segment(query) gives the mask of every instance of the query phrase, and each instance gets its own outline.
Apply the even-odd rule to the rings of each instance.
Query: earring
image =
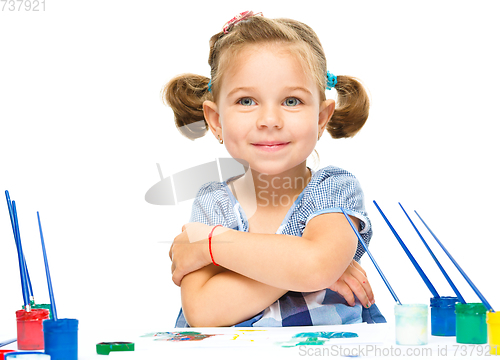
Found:
[[[220,138],[220,135],[217,136],[217,137],[220,144],[223,144],[223,139]]]

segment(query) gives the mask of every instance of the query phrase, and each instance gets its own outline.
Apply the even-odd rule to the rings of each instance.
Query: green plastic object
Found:
[[[52,319],[53,319],[52,313],[51,310],[51,304],[35,304],[32,299],[30,302],[31,309],[45,309],[49,310],[49,318]],[[25,307],[23,304],[22,309],[25,309]]]
[[[97,354],[104,355],[108,355],[112,351],[134,351],[135,349],[135,344],[131,342],[102,342],[97,344],[96,343],[96,348]]]
[[[456,339],[457,343],[468,344],[486,344],[487,342],[486,307],[481,303],[468,303],[466,304],[458,303],[455,305],[456,323]]]

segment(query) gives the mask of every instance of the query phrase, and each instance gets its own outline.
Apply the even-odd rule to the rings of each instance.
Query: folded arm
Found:
[[[311,292],[327,288],[338,279],[349,265],[356,251],[357,239],[342,213],[326,213],[315,217],[309,221],[301,237],[288,235],[246,233],[222,228],[215,228],[212,244],[212,251],[215,261],[220,265],[235,272],[273,287],[301,292]],[[210,255],[207,247],[204,247],[205,255],[210,262]],[[352,219],[359,228],[359,221],[356,217]]]
[[[181,297],[184,316],[191,327],[208,327],[231,326],[251,318],[265,309],[285,294],[287,290],[275,288],[248,278],[221,267],[210,265],[187,275],[182,279],[181,288]]]
[[[230,326],[251,318],[272,304],[288,291],[310,292],[328,288],[338,280],[350,264],[356,250],[357,240],[347,222],[342,214],[329,213],[317,216],[308,222],[302,237],[283,235],[246,233],[232,230],[216,228],[212,244],[212,253],[220,267],[211,264],[184,276],[181,283],[181,292],[183,311],[189,326]],[[353,218],[354,223],[359,226],[359,219]],[[208,250],[206,256],[210,257]]]

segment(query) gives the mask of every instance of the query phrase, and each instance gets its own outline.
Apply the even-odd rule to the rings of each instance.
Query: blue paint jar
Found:
[[[49,354],[51,356],[51,360],[78,360],[78,320],[74,319],[59,319],[57,320],[46,320],[43,322],[43,326],[45,350],[45,354]]]
[[[456,336],[456,323],[455,304],[459,302],[458,297],[430,297],[431,317],[431,335],[436,336]]]

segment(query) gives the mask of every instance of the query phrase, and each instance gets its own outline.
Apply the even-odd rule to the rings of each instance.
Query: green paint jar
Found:
[[[466,304],[458,303],[455,305],[456,323],[456,339],[457,343],[468,344],[483,344],[487,343],[486,307],[481,303],[468,303]]]
[[[51,309],[51,304],[36,304],[32,301],[30,301],[31,308],[34,309],[45,309],[49,311],[49,318],[52,319],[53,319]],[[25,307],[23,304],[22,309],[25,309]]]
[[[51,309],[51,305],[49,304],[36,304],[32,306],[32,309],[45,309],[49,311],[49,319],[53,319]]]

